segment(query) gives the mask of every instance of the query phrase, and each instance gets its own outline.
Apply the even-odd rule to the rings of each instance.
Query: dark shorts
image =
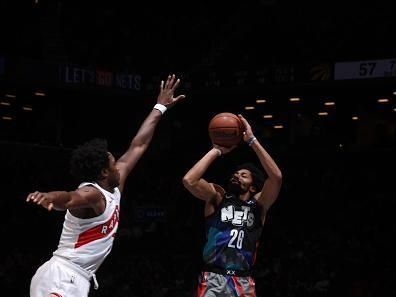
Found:
[[[252,277],[248,276],[235,276],[218,274],[213,272],[202,272],[199,278],[198,289],[198,297],[241,297],[239,296],[248,297],[256,297],[255,287],[255,283]]]

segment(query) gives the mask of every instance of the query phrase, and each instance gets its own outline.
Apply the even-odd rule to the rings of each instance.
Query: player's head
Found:
[[[227,188],[227,190],[236,194],[243,194],[249,191],[253,195],[261,190],[263,186],[265,178],[263,172],[258,169],[254,164],[250,163],[245,163],[236,167],[233,174],[230,179]]]
[[[115,166],[115,160],[112,154],[108,150],[107,141],[103,139],[93,139],[77,147],[72,153],[70,164],[70,170],[72,175],[76,178],[78,182],[97,182],[105,180],[110,187],[116,187],[119,183],[119,174],[117,169]]]

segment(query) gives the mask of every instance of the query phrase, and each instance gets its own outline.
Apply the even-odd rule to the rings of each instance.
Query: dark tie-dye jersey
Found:
[[[261,208],[253,197],[244,202],[234,195],[226,193],[223,198],[222,201],[214,213],[206,218],[206,223],[207,241],[204,248],[203,254],[203,258],[206,265],[226,269],[245,271],[250,271],[255,262],[257,248],[262,231],[261,214]]]

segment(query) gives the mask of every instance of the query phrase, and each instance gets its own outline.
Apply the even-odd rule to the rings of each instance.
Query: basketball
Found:
[[[243,134],[243,125],[241,121],[238,116],[232,113],[224,112],[216,115],[210,120],[208,128],[209,136],[213,143],[225,147],[230,147],[237,144],[242,140]]]

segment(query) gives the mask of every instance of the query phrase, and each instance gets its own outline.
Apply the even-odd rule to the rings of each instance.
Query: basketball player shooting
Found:
[[[97,270],[111,250],[115,233],[118,227],[121,194],[124,188],[126,179],[148,147],[163,113],[186,96],[180,95],[174,98],[174,93],[181,81],[170,75],[165,82],[161,82],[157,103],[142,124],[126,152],[117,160],[107,149],[107,141],[96,139],[88,142],[74,150],[71,159],[71,172],[81,183],[77,189],[73,191],[34,192],[27,195],[27,201],[35,203],[49,210],[66,211],[62,232],[57,250],[53,254],[52,258],[39,267],[31,281],[30,292],[30,297],[83,297],[88,296],[91,280],[98,286],[95,275]]]
[[[252,164],[248,163],[240,165],[231,176],[225,188],[217,184],[205,180],[203,176],[211,164],[219,157],[231,151],[237,146],[225,147],[215,144],[187,173],[183,179],[184,186],[192,195],[205,202],[204,212],[207,234],[207,239],[203,252],[204,266],[199,278],[197,297],[213,297],[217,296],[228,297],[241,296],[256,297],[255,283],[251,275],[252,268],[255,262],[257,249],[267,212],[278,196],[282,181],[282,174],[275,162],[253,134],[251,126],[242,115],[238,115],[244,128],[243,139],[254,151],[268,177],[264,181],[264,174]]]

